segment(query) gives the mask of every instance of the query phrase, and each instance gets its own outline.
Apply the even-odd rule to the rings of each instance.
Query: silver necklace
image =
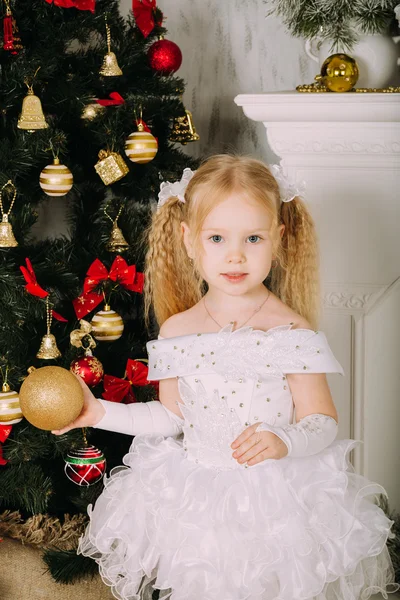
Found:
[[[268,294],[266,298],[260,306],[258,306],[250,316],[240,327],[242,327],[247,324],[250,319],[257,313],[258,313],[270,297],[270,293],[268,290]],[[208,309],[205,301],[205,297],[203,295],[203,301],[205,309],[210,318],[221,328],[223,327],[210,313]],[[235,325],[236,321],[230,321],[230,324]]]

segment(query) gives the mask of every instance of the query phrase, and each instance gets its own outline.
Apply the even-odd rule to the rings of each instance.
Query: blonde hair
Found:
[[[270,233],[272,241],[273,253],[279,265],[271,270],[268,288],[287,305],[307,320],[315,329],[318,319],[319,301],[318,250],[314,224],[306,205],[298,197],[287,203],[280,202],[278,184],[266,165],[256,159],[222,154],[211,157],[200,166],[186,188],[184,204],[176,197],[169,198],[166,203],[153,214],[152,221],[145,234],[149,245],[146,257],[144,295],[146,324],[149,324],[150,307],[153,307],[155,317],[159,325],[172,315],[186,310],[199,302],[205,291],[205,284],[196,267],[198,258],[191,264],[183,240],[181,221],[186,222],[190,229],[196,257],[200,257],[202,253],[200,234],[205,219],[215,206],[235,192],[255,200],[268,210],[272,221]],[[285,224],[283,238],[279,234],[279,224]]]

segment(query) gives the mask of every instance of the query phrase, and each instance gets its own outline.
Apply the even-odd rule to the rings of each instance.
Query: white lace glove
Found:
[[[105,409],[106,413],[102,418],[94,427],[95,428],[131,435],[138,435],[155,433],[167,437],[175,436],[182,432],[182,428],[184,420],[168,409],[158,401],[151,401],[144,403],[121,404],[100,399],[98,399]]]
[[[280,427],[271,426],[266,423],[261,422],[255,431],[270,431],[279,437],[288,447],[288,456],[295,457],[311,456],[319,452],[328,446],[335,440],[338,430],[338,425],[334,418],[321,414],[312,414],[301,419],[298,423]]]

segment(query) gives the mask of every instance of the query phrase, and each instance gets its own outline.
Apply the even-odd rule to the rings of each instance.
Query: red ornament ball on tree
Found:
[[[182,53],[179,47],[173,41],[162,39],[152,44],[148,51],[148,57],[151,68],[160,73],[166,75],[176,72],[182,64]]]
[[[70,451],[65,459],[65,465],[64,470],[66,475],[71,481],[80,486],[89,486],[98,482],[104,476],[106,465],[106,460],[102,452],[92,445],[77,449]]]
[[[89,387],[95,386],[102,380],[104,373],[103,365],[96,357],[89,355],[72,361],[70,367],[70,371],[80,376]]]

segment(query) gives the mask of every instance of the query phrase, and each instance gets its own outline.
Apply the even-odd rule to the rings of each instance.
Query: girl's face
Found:
[[[270,270],[273,257],[272,252],[272,242],[269,232],[271,224],[271,218],[266,209],[252,199],[245,199],[242,195],[232,194],[212,210],[204,221],[201,233],[201,242],[203,249],[203,254],[200,258],[200,271],[203,278],[210,287],[214,287],[230,295],[241,295],[249,292],[260,285],[266,278]],[[190,239],[190,233],[186,224],[182,223],[185,242],[189,255],[193,257],[193,251]]]

